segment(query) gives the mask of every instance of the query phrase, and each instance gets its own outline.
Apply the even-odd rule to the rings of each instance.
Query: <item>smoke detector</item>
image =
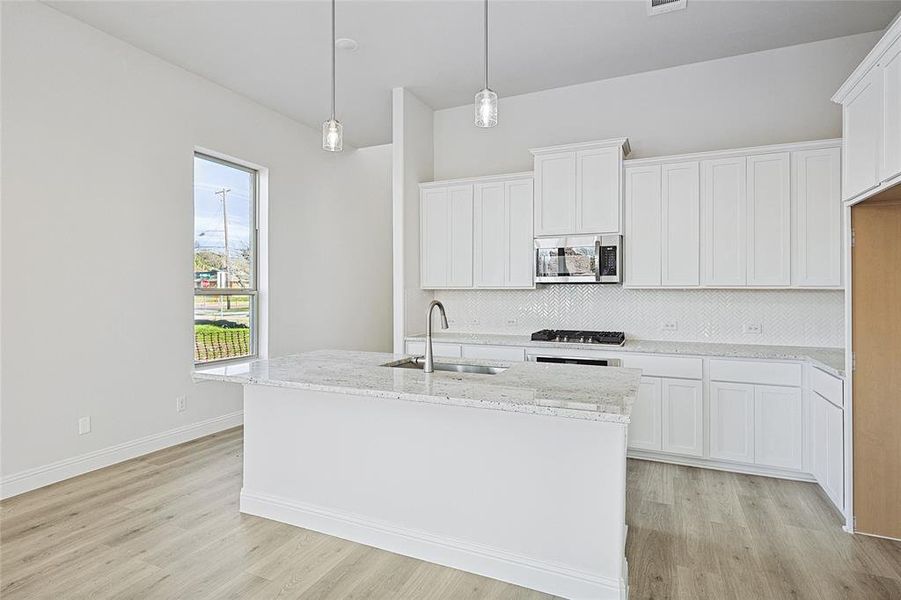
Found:
[[[648,14],[651,16],[679,10],[686,8],[686,0],[648,0]]]

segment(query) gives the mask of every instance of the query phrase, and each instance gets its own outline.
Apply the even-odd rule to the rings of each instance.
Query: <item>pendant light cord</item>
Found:
[[[335,29],[336,13],[336,0],[331,0],[331,14],[332,36],[331,52],[332,60],[332,73],[331,108],[331,119],[335,120],[336,109],[335,108],[336,103],[335,99],[336,95],[336,27]]]
[[[489,19],[488,10],[488,0],[484,0],[485,41],[485,89],[489,88],[489,32],[488,17]]]

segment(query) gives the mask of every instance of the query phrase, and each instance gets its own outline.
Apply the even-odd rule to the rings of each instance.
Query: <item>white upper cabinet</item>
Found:
[[[440,288],[448,285],[449,242],[450,229],[447,220],[448,212],[448,192],[446,187],[422,190],[420,205],[420,256],[421,278],[420,283],[422,288]]]
[[[505,235],[505,186],[503,181],[476,185],[474,197],[474,281],[476,287],[502,287],[505,281]]]
[[[662,230],[661,281],[662,286],[696,286],[700,284],[699,259],[699,164],[695,162],[668,164],[662,165],[661,178],[661,226]]]
[[[421,186],[421,219],[420,242],[421,287],[425,289],[458,288],[533,288],[533,184],[531,173],[506,176],[495,176],[463,181],[427,183]]]
[[[877,44],[831,99],[843,106],[842,200],[859,200],[880,192],[883,184],[894,185],[901,174],[901,19],[897,17]]]
[[[746,157],[741,156],[701,161],[701,190],[702,236],[701,240],[703,273],[702,283],[707,286],[742,286],[746,285],[747,253],[747,227],[746,188],[747,174]]]
[[[883,76],[884,109],[883,114],[884,138],[882,161],[882,181],[889,180],[901,174],[901,35],[885,53],[880,63]]]
[[[474,249],[474,286],[484,288],[533,287],[533,196],[532,178],[521,178],[475,185],[474,218],[475,244]]]
[[[535,200],[535,213],[534,226],[536,235],[553,235],[574,233],[576,229],[576,156],[574,152],[563,152],[538,156],[534,160],[536,189]]]
[[[621,146],[578,151],[576,155],[576,230],[581,233],[616,233],[620,231],[621,184],[622,151]]]
[[[628,139],[619,139],[546,148],[533,149],[535,174],[534,231],[536,236],[583,234],[619,233],[621,229],[622,177],[622,163],[624,155],[629,152]]]
[[[747,236],[748,246],[747,285],[752,286],[787,286],[791,284],[790,269],[791,262],[790,249],[791,224],[790,201],[790,155],[786,152],[749,156],[747,160]]]
[[[840,287],[842,282],[841,251],[841,223],[842,213],[840,179],[840,149],[836,147],[816,150],[792,152],[793,187],[792,192],[792,285],[800,287]]]
[[[844,146],[843,197],[847,199],[854,197],[875,187],[880,183],[880,154],[883,134],[882,89],[882,80],[881,73],[874,71],[856,86],[843,105],[843,134]]]
[[[534,287],[534,271],[535,253],[533,239],[533,178],[522,178],[505,182],[505,201],[506,269],[505,287]]]
[[[625,248],[625,284],[632,286],[661,286],[661,221],[662,217],[661,202],[661,167],[657,165],[640,167],[630,167],[625,170],[625,190],[626,232],[624,236]]]
[[[472,286],[473,216],[473,185],[455,185],[421,190],[420,203],[420,252],[421,288],[455,288]]]
[[[625,254],[627,287],[731,288],[738,287],[775,288],[832,288],[841,287],[841,202],[839,198],[840,164],[839,139],[625,161]]]

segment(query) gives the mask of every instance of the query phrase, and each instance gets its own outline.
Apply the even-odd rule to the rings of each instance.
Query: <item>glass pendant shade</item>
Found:
[[[487,128],[496,126],[498,121],[498,96],[494,91],[486,87],[476,94],[475,99],[475,126],[483,128]]]
[[[323,122],[322,128],[322,144],[323,150],[334,152],[339,152],[343,150],[343,128],[340,122],[333,118]]]

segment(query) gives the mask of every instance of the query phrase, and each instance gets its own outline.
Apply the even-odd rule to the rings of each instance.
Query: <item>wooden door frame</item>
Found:
[[[844,530],[849,533],[856,533],[854,514],[854,470],[853,407],[854,403],[853,392],[854,364],[853,331],[853,262],[852,249],[853,245],[852,208],[874,198],[879,193],[864,194],[843,202],[843,281],[845,293],[844,319],[845,339],[844,417],[844,506],[842,512],[845,518]],[[875,189],[881,194],[889,190],[896,199],[901,199],[901,176]]]

